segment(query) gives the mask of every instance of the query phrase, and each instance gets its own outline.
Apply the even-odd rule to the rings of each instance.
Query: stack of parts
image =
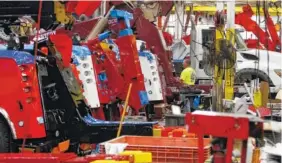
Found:
[[[152,161],[160,163],[192,163],[197,162],[198,158],[198,138],[169,137],[156,137],[136,136],[123,136],[100,144],[100,153],[103,154],[105,153],[105,143],[109,143],[113,144],[118,143],[122,143],[127,144],[125,150],[136,151],[141,151],[148,152],[152,153]],[[205,159],[209,158],[210,154],[210,139],[204,139],[204,155]]]

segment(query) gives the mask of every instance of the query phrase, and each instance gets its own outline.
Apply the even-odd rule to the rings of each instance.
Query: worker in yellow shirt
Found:
[[[183,68],[185,69],[181,72],[180,79],[182,83],[188,85],[188,86],[192,86],[195,85],[196,78],[196,74],[194,69],[191,66],[190,59],[184,59],[183,64]]]
[[[190,59],[184,59],[183,63],[183,67],[184,69],[181,73],[180,77],[180,81],[186,86],[191,86],[195,85],[196,78],[196,74],[194,69],[191,66],[191,64]],[[186,95],[180,95],[180,97],[184,104],[184,111],[185,113],[193,111],[192,110],[192,106],[194,98],[193,96],[187,98]]]

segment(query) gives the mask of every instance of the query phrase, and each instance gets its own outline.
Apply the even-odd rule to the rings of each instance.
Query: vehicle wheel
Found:
[[[253,69],[245,69],[240,71],[235,74],[235,84],[243,84],[244,82],[249,83],[251,82],[251,80],[258,78],[261,80],[259,81],[264,81],[269,82],[270,87],[271,86],[275,85],[273,83],[267,74],[261,71]]]
[[[10,152],[11,142],[11,135],[10,130],[6,123],[2,118],[1,116],[0,118],[0,153],[8,153]]]

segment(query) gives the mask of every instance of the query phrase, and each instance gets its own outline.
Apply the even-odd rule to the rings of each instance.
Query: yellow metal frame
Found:
[[[206,12],[210,13],[215,14],[217,10],[216,11],[216,7],[210,6],[193,6],[193,11],[202,12]],[[277,14],[280,15],[282,14],[282,10],[281,8],[275,9],[277,8],[269,8],[269,10],[268,11],[271,16],[276,16]],[[238,13],[242,12],[242,7],[237,6],[236,8],[235,6],[235,12]],[[252,7],[253,12],[255,13],[257,12],[257,8],[256,7]],[[190,7],[189,6],[185,8],[185,11],[190,11]],[[264,13],[262,8],[260,8],[260,13]],[[173,12],[175,11],[175,7],[174,6],[172,10]],[[226,8],[227,7],[223,8],[226,9]]]

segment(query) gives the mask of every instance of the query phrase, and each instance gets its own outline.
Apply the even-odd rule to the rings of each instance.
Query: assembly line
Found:
[[[281,1],[193,1],[47,1],[1,1],[0,9],[0,162],[7,163],[22,162],[35,163],[39,162],[58,163],[194,163],[280,163],[282,157],[281,134],[282,129],[281,116],[282,83],[281,18]]]

